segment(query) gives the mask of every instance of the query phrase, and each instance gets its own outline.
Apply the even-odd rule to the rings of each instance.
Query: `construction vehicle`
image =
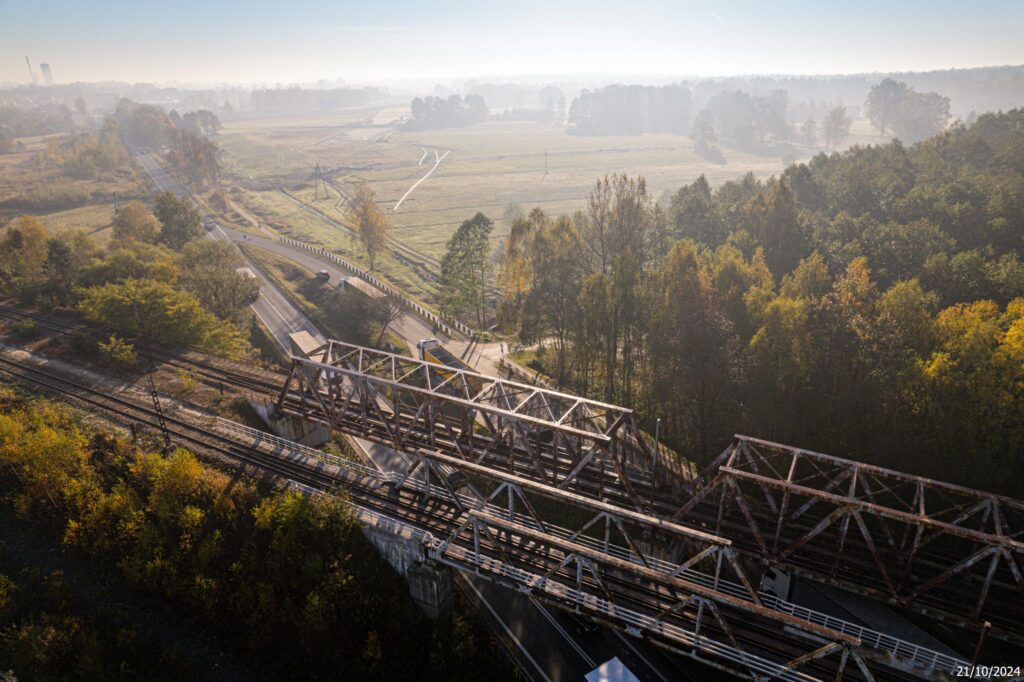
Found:
[[[470,366],[463,362],[442,346],[438,339],[435,338],[421,339],[417,344],[418,356],[422,360],[451,367],[456,369],[474,371]]]

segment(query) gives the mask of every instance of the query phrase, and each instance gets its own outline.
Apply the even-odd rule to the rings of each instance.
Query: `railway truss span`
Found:
[[[990,622],[992,635],[1020,644],[1024,643],[1020,620],[1024,605],[1024,501],[746,436],[736,436],[728,448],[692,483],[690,498],[670,516],[677,521],[714,515],[714,530],[731,538],[744,553],[770,565],[869,596],[941,621],[977,630]]]

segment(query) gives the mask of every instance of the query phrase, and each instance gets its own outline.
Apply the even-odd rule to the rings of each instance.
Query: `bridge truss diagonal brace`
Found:
[[[515,472],[517,460],[530,460],[539,480],[571,488],[585,472],[593,479],[612,475],[635,509],[651,506],[645,491],[656,485],[679,485],[684,473],[678,458],[664,447],[656,447],[640,429],[631,410],[602,403],[330,340],[304,357],[292,356],[292,368],[276,402],[276,411],[327,424],[333,428],[364,437],[385,438],[392,447],[406,451],[414,444],[435,446],[440,433],[455,442],[448,445],[479,462],[486,460]]]
[[[607,553],[601,549],[547,534],[523,524],[497,516],[485,510],[470,510],[470,522],[463,528],[474,538],[493,538],[506,544],[503,555],[512,561],[531,552],[546,557],[546,565],[537,568],[519,589],[541,596],[566,593],[552,584],[567,587],[578,593],[593,595],[593,600],[604,600],[608,605],[598,617],[606,620],[613,618],[617,609],[627,609],[621,595],[608,587],[628,580],[635,584],[647,585],[650,593],[659,595],[659,599],[653,600],[645,626],[631,625],[649,636],[664,638],[675,627],[683,627],[694,636],[684,639],[687,647],[713,646],[719,637],[740,654],[732,663],[739,665],[739,674],[757,679],[785,678],[784,671],[794,670],[837,651],[847,652],[835,663],[840,674],[846,665],[848,652],[858,652],[861,644],[856,638],[788,615]],[[745,648],[733,631],[749,626],[752,621],[774,623],[768,627],[801,633],[792,641],[816,647],[795,659],[775,661],[771,666],[777,674],[764,676],[766,662]],[[473,560],[485,568],[487,554],[478,541],[473,540]],[[592,601],[585,598],[561,606],[585,610]],[[835,645],[826,651],[821,650],[822,643]],[[859,667],[864,661],[858,655],[855,659]],[[457,543],[449,542],[445,545],[450,548]],[[873,679],[869,671],[864,679]]]
[[[1024,502],[1014,499],[750,437],[736,436],[731,446],[697,478],[700,485],[671,518],[684,521],[702,507],[708,514],[716,501],[719,518],[727,518],[737,547],[763,564],[774,565],[965,627],[978,628],[985,620],[992,622],[994,635],[1016,641],[1016,615],[1024,611],[1024,540]],[[772,528],[768,537],[761,530]]]

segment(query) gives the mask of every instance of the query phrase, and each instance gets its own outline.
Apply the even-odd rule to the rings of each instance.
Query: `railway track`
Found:
[[[302,390],[283,394],[279,406],[285,412],[416,455],[420,449],[451,454],[454,461],[483,463],[494,470],[522,475],[537,482],[564,485],[567,489],[629,509],[650,507],[654,516],[686,523],[729,538],[741,552],[763,566],[773,561],[755,527],[775,531],[776,518],[750,503],[738,511],[735,505],[723,516],[715,498],[697,496],[692,507],[685,491],[652,485],[653,477],[624,463],[597,468],[604,459],[593,459],[595,444],[575,444],[571,452],[552,436],[556,419],[527,422],[517,412],[527,399],[515,409],[475,402],[471,395],[517,393],[515,385],[504,388],[486,377],[463,377],[464,382],[480,381],[470,393],[441,383],[437,390],[422,385],[426,380],[410,361],[339,343],[331,356],[334,366],[313,360],[296,359],[292,374]],[[917,592],[912,604],[886,590],[889,579],[879,568],[877,541],[851,533],[844,547],[835,539],[836,530],[811,514],[803,514],[780,527],[783,548],[799,539],[820,536],[819,542],[796,545],[802,551],[786,556],[786,569],[826,584],[833,584],[954,625],[972,627],[962,615],[964,604],[976,604],[987,588],[986,577],[978,571],[954,574],[958,580],[945,580],[967,551],[974,553],[976,549],[948,546],[942,542],[924,543],[914,556],[914,575],[905,570],[899,553],[890,553],[887,572],[912,585],[932,580],[926,592]],[[992,635],[1012,642],[1022,637],[1019,621],[1019,596],[1013,597],[1019,579],[1010,560],[1009,568],[992,564],[993,594],[997,585],[1003,597],[989,599],[981,615],[992,624]],[[484,430],[474,425],[481,410],[491,410],[495,425]],[[303,370],[322,378],[322,384],[303,383]],[[525,435],[513,439],[505,434],[512,428],[501,424],[515,424]],[[359,401],[385,405],[384,410],[364,410]],[[521,386],[521,395],[536,393],[535,387]],[[889,533],[884,521],[867,519]],[[836,546],[841,547],[842,562],[838,564]],[[675,514],[686,507],[681,518]]]
[[[172,414],[164,416],[170,433],[177,444],[221,455],[276,477],[297,483],[305,488],[329,494],[343,489],[347,498],[361,510],[391,518],[441,538],[449,538],[449,552],[458,568],[466,571],[465,558],[475,544],[468,538],[452,534],[458,527],[473,499],[463,496],[458,504],[442,489],[424,491],[422,486],[392,488],[381,474],[371,475],[356,464],[347,470],[331,471],[267,452],[210,428],[200,426]],[[157,412],[144,404],[145,399],[131,400],[42,369],[0,357],[0,375],[41,388],[118,420],[129,420],[156,428],[159,424]],[[701,625],[709,646],[716,641],[740,643],[745,654],[779,661],[779,656],[795,658],[807,652],[800,640],[785,636],[777,623],[732,613],[729,627],[705,618]],[[613,590],[618,607],[642,614],[661,614],[677,600],[675,595],[654,584],[639,583],[627,573],[604,572],[601,580],[589,576],[581,582],[587,593],[600,595]],[[551,548],[528,538],[509,533],[504,537],[485,537],[478,541],[488,556],[500,556],[513,568],[573,585],[579,577],[566,568],[552,572]],[[804,668],[785,677],[794,680],[827,679],[835,677],[834,661],[812,661]],[[693,628],[700,615],[690,608],[672,616],[681,624]],[[909,675],[887,670],[879,679],[912,679]],[[540,593],[541,598],[563,609],[567,604]],[[847,670],[847,679],[861,679],[856,670]],[[629,550],[618,550],[627,557]],[[622,623],[608,623],[621,628]]]
[[[147,346],[138,346],[139,352],[145,357],[191,374],[210,386],[234,389],[269,398],[277,397],[285,378],[283,374],[256,373],[244,368],[227,367],[225,362],[200,358],[190,351],[178,354]],[[740,551],[759,560],[762,554],[756,541],[750,537],[746,520],[732,514],[719,518],[717,506],[709,503],[699,506],[686,515],[686,520],[697,527],[729,537]],[[604,499],[630,509],[633,504],[612,471],[605,477],[586,472],[573,483],[573,490],[596,499]],[[0,307],[0,317],[16,320],[31,319],[41,327],[62,335],[85,333],[100,339],[99,333],[87,326],[70,324],[47,316],[29,313],[10,307]],[[876,592],[884,591],[884,586],[869,551],[852,551],[848,548],[845,563],[859,573],[861,585]],[[806,547],[796,569],[811,577],[829,575],[834,565],[834,557],[826,546]],[[366,425],[360,415],[359,419],[331,425],[349,434],[385,443],[392,439],[390,425],[384,422]],[[511,458],[501,451],[487,455],[483,462],[494,468],[532,477],[532,461],[527,453],[513,452]],[[448,452],[458,452],[465,444],[441,434],[424,430],[406,444],[410,448],[439,447]],[[566,453],[544,450],[540,454],[545,467],[559,476],[567,476],[576,464]],[[972,596],[962,591],[947,590],[923,597],[924,604],[940,610],[947,604],[962,602]],[[653,509],[656,515],[668,517],[679,507],[678,498],[655,491]],[[918,560],[938,570],[948,563],[948,557],[930,548],[921,554]],[[631,472],[631,482],[644,500],[650,497],[650,481],[638,472]],[[287,398],[285,404],[293,414],[316,410],[292,398]],[[796,523],[786,529],[796,533],[805,533],[813,529],[813,524]],[[1005,629],[1017,627],[1012,615],[1007,618],[997,618],[995,623]],[[487,436],[475,435],[474,439],[483,447]],[[762,526],[771,527],[771,519],[761,519]],[[398,419],[406,422],[409,418],[400,412]]]
[[[136,344],[136,351],[145,358],[182,370],[190,372],[210,385],[216,387],[222,384],[226,387],[231,387],[261,394],[275,395],[284,379],[284,375],[265,370],[257,373],[245,368],[228,366],[229,362],[224,360],[201,359],[198,352],[188,349],[177,353],[144,344]],[[73,324],[61,321],[48,316],[30,313],[6,306],[0,306],[0,317],[17,321],[32,320],[40,327],[62,336],[70,337],[77,334],[84,334],[95,340],[104,340],[103,335],[97,330],[84,324]]]
[[[283,375],[278,379],[261,376],[242,368],[229,368],[195,357],[184,357],[156,349],[140,348],[151,358],[194,373],[209,384],[226,386],[270,397],[277,395],[283,383]],[[748,538],[744,538],[742,521],[728,518],[718,519],[715,508],[698,508],[685,519],[696,527],[732,538],[737,549],[756,556],[758,547]],[[580,477],[573,487],[575,491],[595,499],[602,499],[625,508],[631,508],[630,499],[612,477],[604,478],[587,475]],[[391,424],[384,421],[367,423],[364,415],[356,419],[331,424],[343,432],[387,444],[392,440]],[[45,316],[26,313],[12,308],[0,307],[0,316],[12,319],[33,319],[41,326],[61,334],[94,333],[84,325],[71,325]],[[440,432],[424,433],[404,444],[406,450],[422,447],[436,448],[443,452],[459,452],[466,444]],[[487,457],[482,463],[497,469],[527,476],[534,477],[528,458],[520,453],[510,459],[498,451]],[[544,451],[545,465],[564,476],[575,464],[565,452]],[[180,423],[175,428],[184,429],[182,436],[189,442],[232,456],[237,456],[223,450],[238,444],[221,443],[213,448],[196,440],[194,428]],[[654,512],[667,518],[678,505],[678,501],[656,493],[654,500]],[[867,582],[873,574],[871,558],[865,554],[847,558],[862,567]],[[311,407],[302,403],[295,395],[285,397],[285,405],[290,413],[299,414]],[[280,469],[276,473],[308,485],[322,487],[326,482],[299,479]],[[822,553],[819,566],[809,565],[809,569],[823,571],[832,562]],[[641,486],[643,495],[649,494],[649,483],[641,480],[633,483]],[[155,426],[155,414],[139,420]],[[396,421],[406,421],[412,417],[399,413]],[[264,469],[272,470],[272,466],[280,466],[279,462],[270,462]],[[479,434],[472,437],[481,440],[487,437]],[[941,554],[935,556],[936,563],[942,560]],[[263,455],[248,453],[249,458]]]

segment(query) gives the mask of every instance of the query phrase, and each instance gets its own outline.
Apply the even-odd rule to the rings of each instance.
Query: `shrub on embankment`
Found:
[[[389,568],[363,536],[343,502],[332,497],[308,498],[292,492],[273,492],[204,465],[191,453],[180,448],[166,456],[86,425],[78,412],[40,400],[29,400],[0,387],[0,518],[32,528],[38,541],[62,545],[65,555],[82,559],[93,580],[127,586],[117,601],[155,603],[159,612],[206,644],[240,662],[246,677],[318,679],[509,679],[512,674],[478,623],[460,613],[433,625],[414,608],[403,580]],[[185,642],[165,641],[156,650],[127,623],[98,619],[67,600],[49,603],[53,613],[10,605],[39,603],[52,580],[24,578],[4,565],[31,562],[0,542],[0,673],[10,667],[19,679],[122,678],[165,676],[187,668],[192,655]]]

